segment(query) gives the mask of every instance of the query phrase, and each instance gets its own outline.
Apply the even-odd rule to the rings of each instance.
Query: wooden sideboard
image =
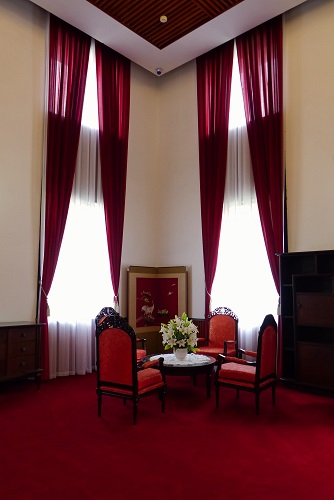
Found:
[[[41,368],[40,347],[42,330],[44,325],[40,324],[25,322],[19,322],[15,323],[0,323],[0,382],[23,378],[34,378],[39,388],[40,377],[43,370]]]

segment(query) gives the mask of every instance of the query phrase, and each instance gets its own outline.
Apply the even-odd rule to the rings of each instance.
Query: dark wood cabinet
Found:
[[[0,323],[0,382],[21,378],[27,378],[34,377],[39,386],[40,376],[42,371],[41,367],[40,354],[41,333],[43,326],[42,324],[20,322],[18,323]]]
[[[313,251],[305,252],[288,253],[280,255],[280,287],[282,342],[282,378],[308,388],[334,391],[334,251]]]

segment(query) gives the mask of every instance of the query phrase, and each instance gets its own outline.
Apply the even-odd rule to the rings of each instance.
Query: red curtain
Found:
[[[49,63],[49,86],[47,128],[46,187],[45,224],[45,233],[41,298],[40,302],[39,321],[46,324],[42,354],[42,359],[44,371],[44,378],[48,378],[49,368],[47,315],[47,296],[50,290],[56,267],[67,217],[74,175],[80,133],[82,112],[91,38],[51,14],[50,19]]]
[[[234,42],[231,41],[197,58],[197,91],[198,113],[199,153],[200,184],[203,251],[206,294],[205,299],[205,318],[208,317],[210,306],[210,297],[217,264],[224,196],[227,158],[228,130]]]
[[[115,297],[115,301],[118,305],[118,298],[123,236],[126,186],[128,144],[130,95],[130,61],[104,45],[96,41],[96,63],[99,124],[99,136],[102,186],[104,202],[105,216],[111,276]]]
[[[282,18],[279,16],[242,35],[236,39],[248,134],[254,180],[260,216],[268,257],[277,291],[279,291],[279,259],[278,254],[283,251],[283,142],[282,77]]]

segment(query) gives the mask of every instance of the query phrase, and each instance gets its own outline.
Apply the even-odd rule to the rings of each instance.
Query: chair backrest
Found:
[[[95,318],[95,323],[97,327],[103,320],[105,318],[108,316],[111,316],[119,314],[111,307],[105,307],[101,309],[101,310]]]
[[[238,318],[232,310],[226,307],[218,307],[208,315],[209,323],[209,345],[213,347],[224,347],[224,341],[229,340],[233,340],[237,341],[238,323]]]
[[[277,365],[277,322],[271,314],[265,317],[260,329],[258,338],[257,359],[257,377],[259,381],[267,378],[276,377]]]
[[[100,383],[105,382],[116,387],[121,386],[137,389],[137,369],[136,346],[136,335],[134,331],[122,317],[117,314],[108,316],[108,325],[103,321],[96,327],[97,365],[97,376]]]

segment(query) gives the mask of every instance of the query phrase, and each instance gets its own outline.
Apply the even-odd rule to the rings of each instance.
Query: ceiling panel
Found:
[[[244,0],[138,0],[134,2],[133,0],[86,0],[91,4],[129,29],[159,49],[162,49],[235,6]],[[166,23],[160,21],[161,16],[165,16],[167,19]]]

